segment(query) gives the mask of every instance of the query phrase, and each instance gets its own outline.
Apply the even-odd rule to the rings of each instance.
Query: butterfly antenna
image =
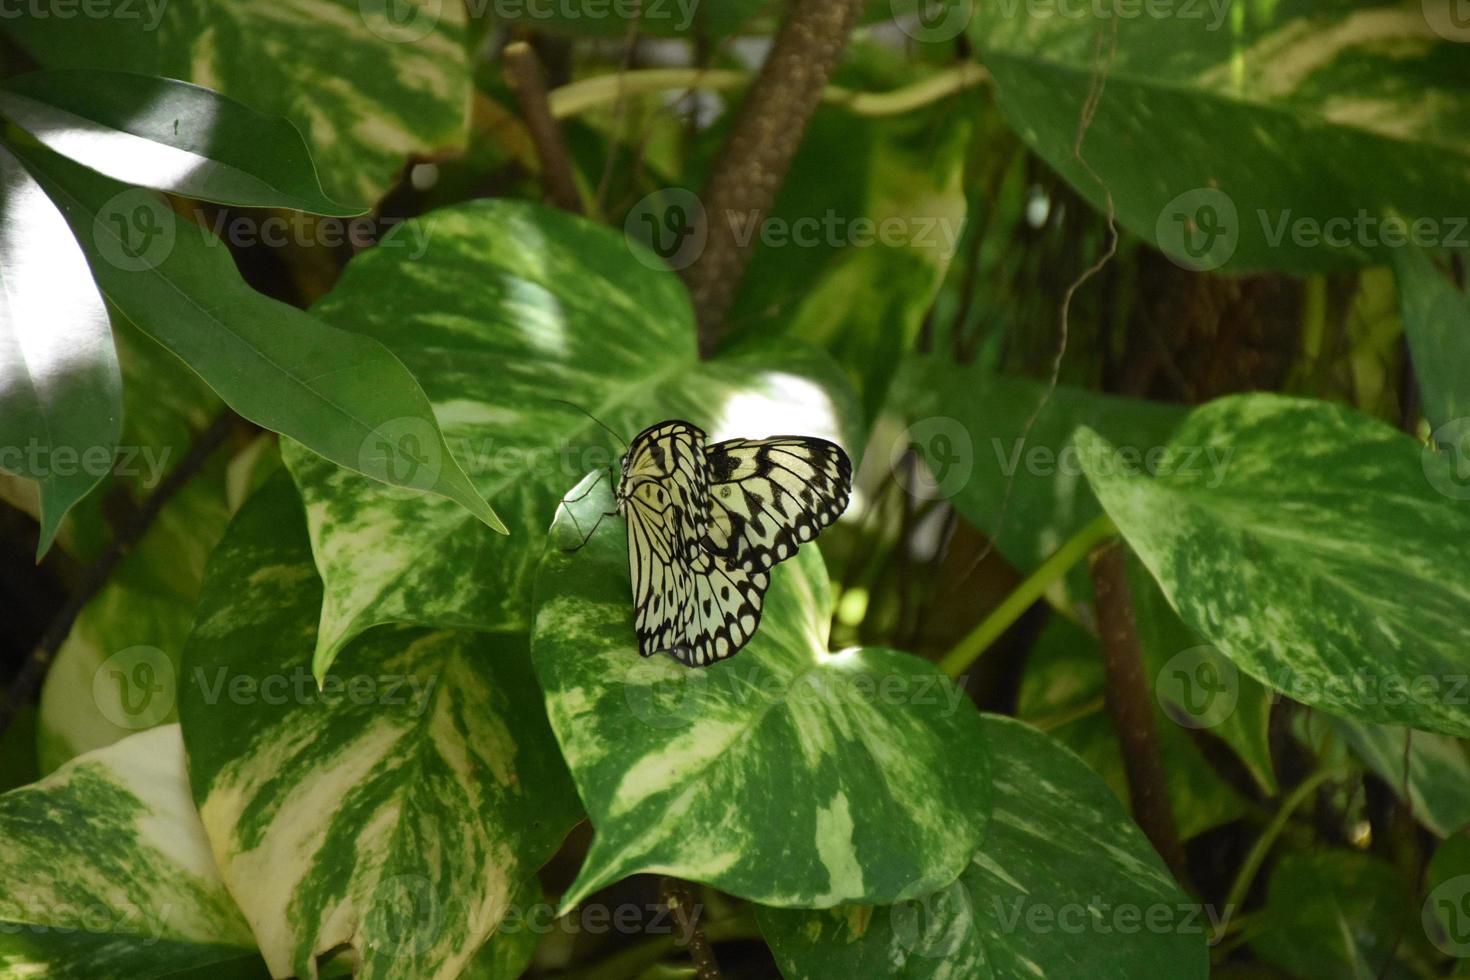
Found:
[[[547,401],[566,405],[576,410],[590,419],[614,436],[623,446],[626,450],[629,446],[628,441],[609,426],[581,406],[567,400],[547,397]]]

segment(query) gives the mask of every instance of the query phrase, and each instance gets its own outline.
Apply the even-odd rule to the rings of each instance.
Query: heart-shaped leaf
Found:
[[[1035,729],[1010,719],[986,715],[983,726],[993,761],[994,800],[986,840],[957,882],[917,899],[886,907],[846,906],[824,911],[758,909],[758,919],[785,977],[893,977],[905,980],[939,980],[943,978],[1087,977],[1105,980],[1155,976],[1184,980],[1208,976],[1209,959],[1205,939],[1214,924],[1180,889],[1105,784],[1077,757]]]
[[[547,859],[582,813],[544,716],[524,637],[411,629],[379,630],[356,647],[351,674],[329,672],[319,686],[308,671],[321,595],[299,500],[283,471],[247,501],[214,554],[185,653],[180,715],[189,749],[190,780],[215,857],[276,975],[314,976],[314,957],[346,944],[360,960],[359,977],[454,978],[500,922],[520,885]]]
[[[613,504],[610,487],[590,475],[560,512],[537,579],[533,655],[552,723],[596,831],[592,849],[563,903],[574,904],[601,887],[632,873],[662,871],[699,881],[768,905],[819,908],[854,901],[886,902],[925,893],[952,881],[975,851],[988,809],[987,755],[979,716],[967,696],[924,660],[880,647],[827,652],[831,597],[820,555],[813,544],[774,569],[760,626],[750,643],[732,658],[704,668],[688,668],[665,656],[641,659],[634,634],[625,524],[609,518],[572,554],[585,529]]]
[[[1080,429],[1075,437],[1088,478],[1104,507],[1188,626],[1253,676],[1294,698],[1336,714],[1462,735],[1470,733],[1470,707],[1465,696],[1470,657],[1470,514],[1445,492],[1457,486],[1446,458],[1381,422],[1328,403],[1260,394],[1223,398],[1195,410],[1177,431],[1151,479],[1091,429]]]

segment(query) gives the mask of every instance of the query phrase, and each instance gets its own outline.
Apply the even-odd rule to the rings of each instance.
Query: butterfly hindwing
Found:
[[[705,454],[708,469],[709,517],[704,543],[705,549],[749,571],[763,571],[794,555],[800,545],[815,538],[820,530],[834,522],[847,506],[851,488],[851,464],[845,452],[834,443],[813,437],[779,436],[756,440],[732,440],[709,446]]]
[[[635,630],[643,656],[666,651],[686,665],[701,666],[732,655],[744,645],[759,624],[768,574],[748,572],[698,548],[687,554],[679,542],[691,525],[675,506],[660,506],[654,485],[645,483],[627,497],[629,559],[635,606]]]

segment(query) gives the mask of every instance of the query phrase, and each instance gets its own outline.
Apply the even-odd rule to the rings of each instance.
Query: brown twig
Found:
[[[196,438],[188,453],[157,485],[137,510],[121,523],[105,551],[83,571],[78,587],[48,626],[35,649],[10,684],[0,705],[0,735],[4,734],[20,709],[30,702],[81,611],[101,589],[120,562],[147,531],[167,503],[199,470],[214,451],[226,440],[239,417],[227,408]]]
[[[671,876],[666,876],[660,880],[660,897],[674,917],[680,934],[689,938],[681,944],[689,953],[699,980],[721,980],[721,973],[710,943],[699,922],[702,907],[695,899],[688,883]]]
[[[707,355],[717,344],[755,241],[752,234],[771,207],[813,113],[864,4],[864,0],[791,0],[761,71],[744,99],[702,193],[709,233],[702,254],[684,273],[698,318],[701,349]]]
[[[531,46],[524,41],[515,41],[504,48],[504,77],[516,95],[530,136],[540,164],[542,188],[548,200],[559,208],[578,214],[583,212],[582,198],[575,182],[569,153],[559,126],[551,112],[540,62]]]
[[[1127,583],[1123,545],[1115,539],[1094,550],[1088,559],[1099,623],[1104,671],[1104,700],[1118,734],[1134,818],[1181,884],[1185,882],[1185,860],[1168,794],[1148,684],[1146,680],[1129,587]]]

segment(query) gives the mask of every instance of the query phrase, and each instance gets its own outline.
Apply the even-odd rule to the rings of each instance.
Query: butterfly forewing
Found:
[[[845,452],[833,442],[812,437],[780,436],[756,440],[731,440],[710,446],[705,453],[709,475],[709,521],[704,543],[706,550],[749,571],[763,571],[793,555],[801,544],[811,540],[846,509],[851,489],[851,464]]]

